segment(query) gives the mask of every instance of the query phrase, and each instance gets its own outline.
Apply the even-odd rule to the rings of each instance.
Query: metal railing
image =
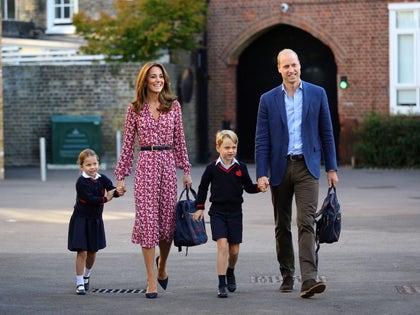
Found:
[[[105,55],[80,55],[78,51],[74,49],[70,50],[48,50],[44,51],[22,52],[20,51],[20,47],[16,46],[9,46],[7,47],[2,47],[2,62],[4,65],[39,64],[88,64],[97,63],[101,64],[105,63]]]

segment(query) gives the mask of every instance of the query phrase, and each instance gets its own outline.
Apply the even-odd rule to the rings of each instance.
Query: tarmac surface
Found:
[[[278,292],[281,280],[275,253],[274,228],[270,192],[251,195],[244,193],[244,239],[235,271],[238,289],[226,299],[217,299],[216,244],[210,239],[206,244],[189,248],[188,256],[173,247],[168,262],[169,285],[165,292],[159,287],[158,299],[148,300],[140,290],[145,288],[145,272],[140,247],[131,243],[131,231],[134,217],[132,189],[132,177],[127,179],[128,191],[126,195],[105,205],[104,217],[108,247],[98,252],[91,278],[91,288],[85,296],[75,295],[75,253],[67,251],[67,229],[75,198],[75,181],[80,172],[76,170],[48,170],[46,182],[41,182],[39,168],[22,168],[6,169],[6,179],[0,182],[0,314],[242,314],[420,314],[420,170],[353,169],[344,167],[339,170],[340,181],[337,192],[343,213],[342,233],[338,243],[320,245],[319,277],[328,284],[326,291],[309,299],[300,298],[299,266],[297,264],[295,288],[290,294]],[[192,169],[193,187],[197,187],[204,165],[197,165]],[[320,181],[320,205],[326,194],[327,186],[325,176]],[[297,236],[294,210],[293,233],[295,244]],[[105,174],[115,181],[112,170],[103,170]],[[255,173],[254,165],[248,165],[251,176]],[[211,236],[206,213],[207,232]]]

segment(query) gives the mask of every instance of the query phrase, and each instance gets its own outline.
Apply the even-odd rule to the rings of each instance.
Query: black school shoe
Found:
[[[90,276],[85,276],[83,277],[84,281],[84,285],[85,291],[88,291],[89,290],[89,286]]]
[[[235,275],[233,273],[230,275],[226,274],[227,283],[227,287],[230,292],[234,292],[236,289],[236,282]]]
[[[218,298],[227,298],[228,296],[228,294],[227,287],[222,287],[218,289]]]
[[[85,288],[83,284],[79,284],[78,286],[77,284],[76,290],[76,294],[79,295],[85,295],[86,293]]]

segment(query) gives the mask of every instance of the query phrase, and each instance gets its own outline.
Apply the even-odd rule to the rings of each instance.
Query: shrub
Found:
[[[356,132],[358,137],[355,145],[356,167],[362,167],[402,168],[420,168],[420,117],[416,116],[387,115],[371,112],[365,118],[360,127]]]

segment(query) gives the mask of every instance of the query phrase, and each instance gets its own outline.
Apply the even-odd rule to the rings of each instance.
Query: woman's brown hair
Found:
[[[166,70],[161,63],[154,62],[150,62],[143,65],[139,72],[137,77],[136,88],[136,96],[132,102],[133,110],[139,115],[141,110],[142,110],[147,99],[147,77],[151,68],[154,67],[159,67],[162,71],[164,79],[164,85],[162,90],[159,94],[158,99],[161,105],[158,110],[162,112],[166,112],[170,111],[172,107],[172,103],[176,98],[173,94],[170,87],[170,83],[168,74]]]

